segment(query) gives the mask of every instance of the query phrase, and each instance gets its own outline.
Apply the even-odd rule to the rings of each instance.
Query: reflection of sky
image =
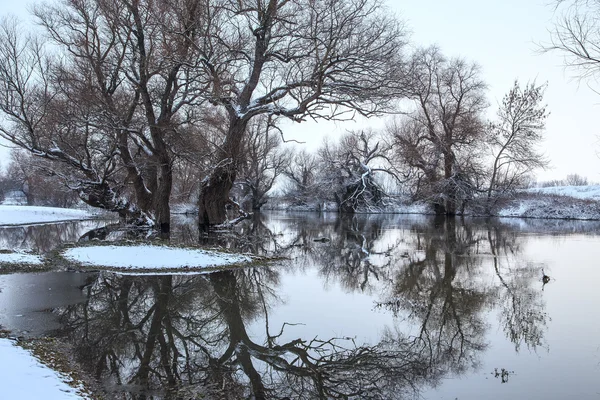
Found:
[[[76,303],[86,300],[79,288],[90,274],[76,273],[55,272],[51,273],[22,274],[0,275],[0,328],[7,328],[12,331],[15,336],[22,334],[37,336],[45,334],[60,327],[57,315],[47,312],[51,309]]]
[[[388,309],[374,309],[375,302],[389,300],[412,253],[417,261],[423,261],[431,252],[415,251],[417,242],[425,247],[434,242],[437,249],[438,270],[445,274],[443,245],[464,250],[450,257],[457,272],[451,284],[455,291],[484,293],[485,301],[472,314],[462,309],[466,331],[470,330],[469,321],[484,321],[485,329],[481,338],[474,341],[489,345],[484,351],[471,351],[481,366],[460,376],[445,375],[438,388],[423,392],[424,399],[597,399],[600,365],[600,340],[598,336],[597,285],[600,280],[600,270],[596,268],[596,257],[600,236],[577,234],[532,234],[531,230],[519,233],[529,225],[514,225],[519,231],[511,231],[510,225],[487,225],[480,219],[468,221],[466,226],[456,219],[456,244],[430,226],[432,219],[426,217],[382,216],[356,216],[351,224],[335,224],[332,219],[318,225],[311,214],[304,214],[308,220],[305,246],[293,249],[295,255],[311,254],[303,263],[294,264],[294,257],[283,266],[270,268],[279,272],[279,284],[265,279],[265,293],[272,289],[282,301],[267,301],[270,335],[277,335],[283,323],[302,324],[286,327],[279,344],[300,338],[309,341],[316,337],[325,340],[335,337],[354,337],[357,344],[379,342],[386,327],[399,330],[404,335],[418,335],[418,319],[405,319],[411,310],[400,310],[398,319]],[[86,274],[0,275],[0,324],[9,328],[32,329],[54,323],[50,316],[36,311],[81,300],[81,293],[77,287],[82,285]],[[540,346],[534,349],[522,343],[519,354],[515,353],[515,345],[505,336],[500,306],[511,308],[511,302],[496,272],[487,234],[513,247],[501,247],[496,260],[503,281],[525,300],[524,310],[548,315]],[[361,257],[361,265],[370,261],[379,278],[370,277],[365,291],[351,285],[341,265],[327,265],[333,257],[356,245],[364,236],[371,254],[388,249],[392,262],[386,265],[386,256]],[[272,215],[268,225],[273,233],[285,232],[281,239],[286,240],[298,233],[295,229],[300,220],[289,217],[278,219]],[[432,284],[439,284],[443,277],[436,281],[433,264],[426,264],[425,279],[419,281],[422,292],[417,300],[428,300]],[[260,315],[248,322],[248,331],[258,344],[264,343],[265,319]],[[566,232],[577,229],[586,233],[596,222],[563,223]],[[508,383],[503,384],[492,373],[503,368],[509,371]],[[552,279],[542,292],[541,267]],[[330,236],[331,243],[314,243],[312,238]],[[459,246],[461,239],[472,246]],[[378,236],[372,232],[374,227],[382,234]],[[350,233],[350,227],[359,229]]]
[[[597,267],[595,259],[600,241],[598,237],[587,237],[574,235],[559,237],[528,237],[521,259],[544,264],[544,272],[553,278],[544,289],[543,296],[546,306],[545,311],[550,318],[546,335],[547,349],[539,348],[533,352],[524,347],[517,355],[512,345],[505,337],[492,315],[491,319],[492,327],[488,330],[487,339],[491,345],[484,357],[481,370],[462,379],[449,379],[439,388],[425,393],[425,399],[459,399],[463,400],[489,398],[494,399],[597,399],[600,392],[599,374],[600,370],[600,349],[599,328],[600,314],[598,307],[597,287],[600,280],[600,271]],[[500,379],[493,376],[494,368],[514,371],[507,384],[501,384]],[[541,270],[539,270],[539,281],[533,282],[533,287],[541,290]]]
[[[282,343],[299,338],[312,339],[318,332],[319,338],[344,337],[356,338],[357,344],[366,342],[373,343],[380,339],[383,327],[393,324],[393,316],[389,313],[373,310],[375,299],[371,296],[358,292],[349,293],[343,290],[337,282],[325,284],[314,269],[292,272],[282,275],[280,284],[277,288],[277,293],[281,295],[284,303],[275,307],[269,313],[270,335],[277,334],[284,323],[296,323],[301,325],[287,326],[280,341]],[[252,325],[251,330],[258,337],[264,336],[264,322],[260,320]]]
[[[480,316],[487,326],[482,341],[489,347],[477,355],[481,365],[463,376],[447,375],[438,388],[428,390],[423,393],[425,399],[560,399],[569,398],[596,399],[600,388],[597,378],[600,367],[600,355],[597,324],[599,315],[593,306],[597,303],[596,286],[600,279],[600,269],[594,269],[594,256],[600,241],[599,236],[581,236],[577,235],[545,236],[528,233],[518,236],[516,242],[521,250],[513,254],[502,252],[498,256],[499,269],[504,280],[511,286],[525,285],[524,300],[530,293],[536,297],[530,299],[545,305],[542,309],[532,308],[533,312],[547,313],[547,328],[541,327],[544,334],[541,345],[536,348],[529,348],[522,342],[518,354],[500,324],[499,303],[505,290],[495,272],[484,226],[474,227],[475,236],[484,237],[480,244],[472,247],[473,262],[468,267],[460,263],[454,282],[455,287],[470,288],[482,291],[493,290]],[[377,343],[386,327],[397,328],[406,335],[418,335],[416,321],[405,321],[406,311],[395,319],[390,312],[374,308],[374,303],[381,300],[389,286],[376,280],[369,293],[343,288],[338,279],[330,277],[325,281],[318,265],[311,265],[304,270],[288,270],[282,274],[280,283],[275,289],[285,303],[273,306],[269,313],[270,335],[277,333],[284,322],[302,324],[287,327],[279,343],[301,338],[309,340],[313,338],[348,337],[356,338],[357,343]],[[376,241],[375,248],[387,247],[404,237],[401,247],[412,242],[410,229],[385,229],[386,234]],[[253,323],[250,330],[254,337],[261,338],[264,333],[264,321],[260,319]],[[553,278],[542,293],[541,268]],[[509,370],[508,383],[502,384],[500,378],[494,376],[494,371]],[[585,232],[585,222],[578,224]],[[404,264],[393,263],[400,270]]]

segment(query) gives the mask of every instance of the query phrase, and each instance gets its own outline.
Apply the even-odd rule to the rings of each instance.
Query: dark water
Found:
[[[263,267],[191,276],[125,276],[102,272],[94,274],[56,273],[0,276],[0,326],[29,335],[55,334],[71,344],[82,366],[104,384],[107,398],[141,399],[242,398],[341,398],[374,399],[420,398],[431,399],[600,399],[600,341],[598,304],[600,224],[594,222],[449,220],[412,216],[361,216],[339,219],[337,215],[271,214],[254,220],[226,239],[201,238],[202,243],[225,246],[240,251],[284,256],[288,259]],[[175,242],[199,243],[197,229],[191,224],[181,224],[172,235]],[[552,278],[546,285],[542,281],[542,270]]]

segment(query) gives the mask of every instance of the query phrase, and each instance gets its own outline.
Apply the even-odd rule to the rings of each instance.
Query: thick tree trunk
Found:
[[[258,185],[251,187],[252,195],[252,210],[255,211],[260,211],[263,205],[267,203],[267,201],[264,197],[264,193],[261,193],[257,187]]]
[[[446,180],[446,190],[444,203],[443,205],[445,214],[449,216],[454,216],[456,213],[456,202],[457,204],[456,194],[452,187],[448,184],[454,173],[455,157],[453,153],[449,150],[450,151],[444,152],[444,176]]]
[[[247,121],[236,116],[230,117],[230,124],[227,136],[220,155],[217,165],[209,176],[201,183],[199,201],[199,219],[200,227],[205,229],[210,226],[220,224],[227,220],[226,207],[229,202],[229,194],[235,180],[237,172],[237,166],[240,157],[241,143],[246,130]]]
[[[107,210],[107,211],[116,212],[123,221],[135,225],[148,225],[149,217],[146,211],[140,209],[135,205],[122,198],[111,188],[105,183],[96,183],[94,184],[88,184],[79,188],[78,193],[79,198],[90,206]]]
[[[236,176],[235,171],[231,166],[216,167],[206,181],[202,183],[200,191],[199,206],[199,223],[205,227],[225,222],[227,218],[226,211],[226,206],[229,202],[229,194]]]
[[[161,235],[169,237],[170,229],[170,198],[172,187],[172,171],[170,159],[167,155],[166,157],[162,157],[161,164],[159,168],[158,184],[153,197],[153,207],[155,214],[156,223]]]

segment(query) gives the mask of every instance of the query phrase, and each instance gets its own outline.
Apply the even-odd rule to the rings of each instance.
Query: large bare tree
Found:
[[[341,212],[352,213],[359,211],[374,211],[381,210],[387,195],[376,178],[387,175],[397,178],[390,159],[392,146],[388,144],[374,131],[351,131],[340,138],[339,143],[334,144],[326,142],[319,150],[319,156],[321,163],[323,184],[333,196]]]
[[[401,161],[411,169],[415,178],[418,196],[433,203],[437,213],[454,215],[458,209],[472,194],[478,169],[478,162],[475,149],[482,141],[485,130],[483,119],[483,113],[488,104],[485,96],[486,85],[481,79],[478,65],[459,59],[448,59],[442,55],[437,47],[416,50],[403,75],[408,96],[412,103],[412,107],[400,121],[396,121],[390,128],[390,133],[395,139]]]
[[[227,133],[215,158],[215,168],[202,182],[199,204],[200,222],[207,226],[225,222],[230,189],[235,181],[242,151],[242,143],[247,131],[248,123],[257,116],[266,114],[286,117],[298,122],[308,118],[351,118],[355,112],[367,116],[379,113],[391,105],[397,84],[395,70],[398,66],[405,34],[402,25],[376,0],[278,0],[223,0],[207,3],[208,23],[201,46],[203,68],[210,81],[210,102],[226,111],[228,118]]]
[[[80,192],[83,199],[90,204],[127,214],[136,209],[163,232],[168,233],[170,225],[169,197],[171,193],[173,156],[171,142],[196,121],[197,114],[194,110],[201,102],[203,90],[202,69],[198,68],[197,39],[203,25],[203,5],[198,1],[130,1],[126,0],[90,1],[74,0],[37,6],[34,13],[49,39],[48,46],[42,46],[40,39],[32,38],[19,42],[14,25],[5,24],[1,43],[4,60],[1,72],[2,91],[5,95],[1,107],[8,122],[2,126],[2,136],[38,156],[68,164],[78,177],[73,184]],[[133,203],[120,199],[125,185],[134,193]]]
[[[104,130],[97,111],[97,99],[92,91],[78,87],[89,75],[90,71],[73,62],[73,67],[82,70],[81,79],[75,79],[72,74],[65,73],[61,63],[54,54],[48,52],[40,38],[21,34],[17,21],[13,19],[4,19],[0,28],[0,110],[2,114],[0,125],[0,136],[36,156],[65,165],[67,173],[61,171],[65,181],[89,204],[118,212],[123,216],[131,211],[129,203],[120,196],[116,181],[118,175],[117,166],[117,146],[111,135]]]

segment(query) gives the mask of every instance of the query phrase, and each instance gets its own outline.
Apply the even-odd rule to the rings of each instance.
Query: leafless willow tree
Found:
[[[319,178],[319,163],[317,158],[314,154],[303,149],[294,152],[289,164],[285,167],[284,174],[288,181],[284,188],[284,197],[291,201],[295,205],[306,205],[316,197],[321,198],[321,190]]]
[[[62,68],[66,61],[62,61],[45,47],[42,38],[23,34],[16,20],[4,19],[0,27],[0,109],[2,116],[0,127],[0,136],[36,156],[52,161],[65,167],[67,173],[60,172],[66,182],[89,204],[119,212],[123,217],[131,213],[130,204],[119,196],[116,142],[99,126],[103,123],[97,120],[98,114],[94,112],[98,104],[93,93],[86,89],[77,88],[89,76],[82,68],[83,75],[81,80],[76,79]],[[82,66],[72,63],[74,69]]]
[[[376,0],[319,0],[315,1],[297,0],[270,1],[247,0],[240,1],[222,0],[205,4],[209,23],[200,46],[202,67],[209,79],[210,102],[224,110],[228,116],[227,134],[215,158],[215,169],[202,183],[199,205],[200,222],[207,226],[225,222],[230,189],[235,181],[248,125],[253,118],[264,114],[286,117],[298,122],[308,118],[325,118],[334,119],[351,118],[354,112],[367,116],[377,114],[391,106],[397,84],[395,71],[398,67],[405,34],[402,25]]]
[[[238,181],[241,191],[240,206],[247,209],[260,210],[263,205],[267,203],[267,194],[274,185],[276,180],[290,163],[291,151],[282,149],[282,141],[280,132],[275,125],[274,121],[264,115],[251,121],[247,129],[248,131],[243,142],[243,160],[240,170]]]
[[[493,156],[493,163],[487,193],[486,211],[488,212],[500,196],[516,188],[535,169],[545,167],[548,163],[544,156],[535,147],[540,144],[548,113],[545,106],[542,102],[546,85],[537,85],[533,82],[528,84],[522,89],[516,80],[514,85],[504,98],[497,112],[497,120],[491,124],[491,134],[488,138],[488,144]]]
[[[86,203],[124,214],[137,214],[149,220],[164,232],[169,232],[173,153],[170,143],[188,126],[195,123],[203,86],[196,41],[203,26],[204,9],[200,1],[130,1],[126,0],[92,1],[76,0],[37,6],[33,12],[46,37],[19,38],[17,25],[4,22],[0,43],[3,59],[0,69],[0,80],[3,97],[0,106],[6,119],[1,129],[4,138],[40,157],[68,165],[71,173],[66,179]],[[135,199],[130,202],[123,198],[124,187],[130,187]]]
[[[340,211],[350,213],[361,211],[373,211],[380,210],[384,205],[386,194],[377,180],[378,175],[388,174],[394,177],[393,166],[390,159],[392,146],[383,141],[374,131],[353,131],[341,137],[338,143],[325,143],[319,150],[323,183],[333,195]]]
[[[397,146],[399,159],[408,168],[412,175],[418,198],[425,199],[434,204],[437,213],[452,215],[473,195],[473,191],[478,184],[481,167],[476,150],[481,143],[485,132],[483,113],[488,104],[485,95],[486,85],[481,79],[478,65],[459,59],[448,59],[442,55],[438,48],[431,47],[416,51],[412,56],[404,74],[406,92],[412,103],[412,109],[389,127],[389,134],[394,137]]]

